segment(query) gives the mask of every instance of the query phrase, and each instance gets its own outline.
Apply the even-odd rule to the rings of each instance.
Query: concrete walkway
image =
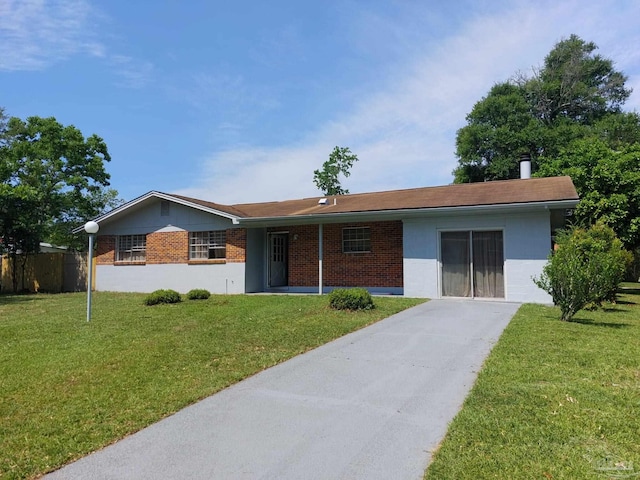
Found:
[[[434,300],[408,310],[265,371],[208,398],[117,443],[45,477],[49,479],[135,480],[154,479],[296,479],[383,479],[420,480],[431,456],[470,389],[486,356],[517,309],[518,304],[477,301]]]

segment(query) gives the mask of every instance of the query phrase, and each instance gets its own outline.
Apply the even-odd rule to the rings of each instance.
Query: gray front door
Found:
[[[270,234],[269,261],[269,287],[280,287],[288,285],[288,234],[284,233],[279,233],[277,234]]]

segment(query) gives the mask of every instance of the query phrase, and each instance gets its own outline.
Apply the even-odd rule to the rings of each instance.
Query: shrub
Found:
[[[369,292],[363,288],[353,288],[349,289],[337,289],[332,291],[329,295],[330,308],[341,310],[368,310],[375,307],[373,300]]]
[[[191,289],[187,294],[187,298],[190,300],[195,300],[202,299],[204,300],[208,299],[211,295],[209,291],[205,289]]]
[[[554,304],[561,308],[561,320],[568,321],[580,310],[591,304],[599,306],[606,301],[615,301],[618,284],[623,281],[627,265],[630,260],[630,254],[623,249],[622,244],[612,229],[600,222],[588,229],[576,228],[558,234],[556,251],[551,254],[540,278],[533,278],[536,285],[544,290],[552,296]]]
[[[173,290],[167,289],[165,290],[161,289],[155,291],[151,293],[145,298],[144,303],[149,306],[158,304],[163,303],[171,304],[172,303],[178,303],[182,301],[181,297],[179,293]]]

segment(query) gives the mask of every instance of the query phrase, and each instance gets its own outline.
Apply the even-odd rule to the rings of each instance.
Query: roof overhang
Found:
[[[298,225],[339,223],[405,219],[444,216],[455,216],[479,214],[521,213],[533,211],[563,209],[570,209],[576,207],[578,199],[565,200],[503,204],[480,205],[408,209],[334,213],[302,215],[293,215],[277,217],[268,217],[240,218],[238,224],[250,227],[287,226]]]

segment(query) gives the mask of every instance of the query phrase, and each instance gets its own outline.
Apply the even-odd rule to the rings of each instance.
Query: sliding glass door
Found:
[[[464,297],[504,298],[504,274],[503,231],[456,231],[454,232],[441,232],[441,287],[443,296]]]

